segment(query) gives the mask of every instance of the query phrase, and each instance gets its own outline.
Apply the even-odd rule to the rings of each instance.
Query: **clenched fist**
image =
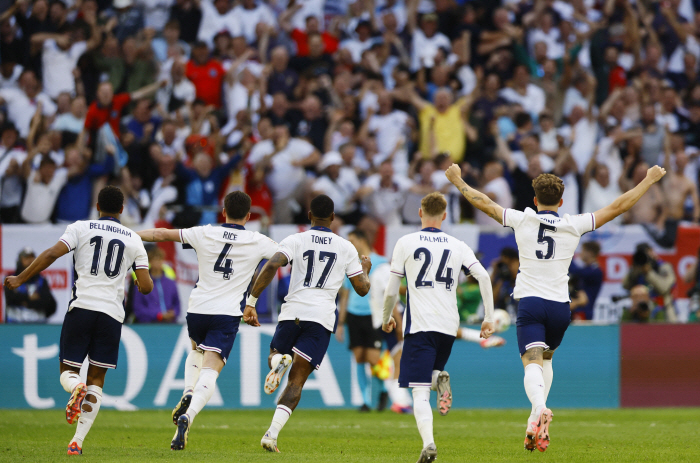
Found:
[[[461,175],[462,172],[460,167],[456,164],[452,164],[446,171],[445,174],[448,180],[452,183],[456,185],[462,180]]]
[[[658,166],[658,165],[652,167],[648,169],[646,177],[648,179],[653,183],[655,183],[659,181],[666,174],[666,170],[663,168]]]

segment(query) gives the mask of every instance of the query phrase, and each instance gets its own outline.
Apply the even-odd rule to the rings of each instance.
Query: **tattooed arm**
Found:
[[[371,268],[371,261],[369,257],[363,255],[361,258],[361,264],[363,269],[363,273],[353,277],[349,279],[354,289],[357,294],[363,297],[369,292],[370,288],[370,283],[368,275]]]
[[[502,225],[503,223],[503,207],[497,204],[486,195],[469,186],[462,180],[460,166],[453,164],[446,170],[446,176],[460,191],[467,200],[476,208],[482,211]]]
[[[280,267],[286,266],[288,262],[286,255],[280,252],[276,252],[270,260],[265,264],[255,280],[253,287],[247,301],[243,316],[243,320],[248,324],[252,326],[260,326],[257,316],[256,307],[249,302],[252,297],[256,301],[263,291],[271,282]]]

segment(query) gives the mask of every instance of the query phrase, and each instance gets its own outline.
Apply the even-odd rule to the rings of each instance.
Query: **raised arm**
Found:
[[[276,252],[273,256],[264,266],[260,272],[246,301],[246,305],[243,316],[243,320],[248,324],[252,326],[260,326],[257,316],[255,306],[257,299],[262,293],[265,288],[271,283],[279,268],[287,265],[289,261],[286,255],[280,252]]]
[[[149,85],[143,87],[133,92],[131,92],[130,96],[132,100],[137,100],[144,97],[149,96],[154,93],[160,88],[165,85],[166,81],[157,81]]]
[[[357,294],[363,297],[368,293],[370,289],[369,272],[371,268],[371,261],[369,257],[362,255],[360,258],[363,271],[364,272],[349,279],[354,289]]]
[[[594,213],[596,228],[599,228],[606,223],[623,214],[633,207],[646,192],[666,174],[666,170],[658,166],[655,166],[648,169],[646,177],[637,185],[619,197],[609,205],[599,210]]]
[[[63,241],[59,241],[51,247],[42,252],[20,275],[14,276],[7,276],[4,281],[4,286],[12,290],[16,289],[33,277],[50,266],[56,260],[70,251],[67,246]]]
[[[143,230],[137,233],[141,237],[142,241],[147,242],[155,242],[172,241],[179,242],[181,241],[180,234],[180,230],[176,229],[154,228],[156,229],[149,229]]]
[[[461,169],[457,164],[453,164],[446,170],[446,176],[459,190],[468,201],[475,207],[488,215],[500,224],[503,224],[503,214],[504,208],[496,203],[487,196],[466,184],[461,177]]]

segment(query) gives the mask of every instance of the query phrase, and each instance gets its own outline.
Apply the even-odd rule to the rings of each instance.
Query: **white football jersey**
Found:
[[[514,289],[513,296],[516,300],[526,297],[537,297],[558,302],[570,302],[568,287],[568,275],[569,267],[582,235],[595,229],[595,218],[593,213],[571,216],[565,213],[563,217],[552,211],[536,212],[529,207],[523,212],[512,209],[503,209],[503,226],[513,228],[519,252],[519,271]]]
[[[333,233],[330,229],[323,227],[312,227],[310,230],[292,235],[281,241],[277,251],[283,253],[292,265],[289,289],[279,317],[280,321],[297,319],[319,323],[331,332],[335,330],[337,319],[336,298],[346,276],[352,278],[363,272],[357,250],[349,241]]]
[[[433,331],[455,336],[459,327],[459,317],[456,293],[459,272],[468,269],[479,262],[474,253],[465,243],[435,228],[426,228],[421,231],[406,235],[399,239],[395,246],[391,263],[391,273],[406,278],[407,284],[406,307],[403,319],[404,334]]]
[[[141,238],[132,230],[124,226],[117,219],[104,217],[98,220],[78,221],[68,226],[60,239],[74,254],[74,281],[68,310],[75,308],[103,312],[120,322],[124,321],[125,314],[123,305],[125,280],[128,273],[133,269],[149,268],[147,255]]]
[[[242,316],[246,298],[249,293],[251,281],[261,260],[271,258],[277,250],[277,243],[260,233],[246,230],[242,226],[234,224],[224,224],[220,225],[209,225],[180,230],[181,243],[191,246],[196,251],[198,262],[199,278],[190,296],[188,308],[188,313],[219,315]]]

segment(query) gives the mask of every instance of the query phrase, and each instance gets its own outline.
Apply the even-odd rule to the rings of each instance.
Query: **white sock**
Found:
[[[437,380],[438,376],[441,371],[439,370],[433,370],[432,374],[431,385],[430,389],[433,391],[436,391],[437,389]]]
[[[210,368],[202,368],[193,392],[192,398],[186,414],[190,420],[190,425],[191,425],[195,417],[209,401],[213,394],[216,386],[216,381],[218,377],[219,373]]]
[[[414,387],[412,391],[414,403],[414,414],[419,432],[423,441],[423,448],[434,443],[433,432],[433,416],[430,404],[430,389],[426,387]]]
[[[71,442],[75,441],[79,447],[83,447],[83,441],[90,430],[99,411],[102,399],[102,388],[94,385],[89,385],[87,388],[87,393],[82,403],[81,410],[81,415],[78,421],[76,432]],[[97,400],[93,403],[89,399],[94,398]]]
[[[277,439],[279,433],[286,423],[291,416],[292,410],[284,405],[278,405],[274,414],[268,433],[271,438]]]
[[[283,355],[278,353],[278,354],[273,355],[273,356],[270,362],[271,366],[271,370],[274,370],[279,364],[283,357]]]
[[[72,394],[72,393],[76,386],[82,382],[79,373],[71,370],[67,370],[60,374],[60,383],[66,392]]]
[[[545,400],[543,370],[540,365],[533,363],[527,365],[525,368],[524,383],[525,390],[535,412],[535,416],[539,416],[540,412],[545,406]]]
[[[198,380],[200,374],[203,361],[203,352],[196,350],[192,350],[188,355],[186,359],[184,380],[185,378],[185,387],[183,394],[193,391]]]
[[[465,341],[476,343],[480,343],[482,340],[480,337],[480,331],[474,329],[462,328],[460,330],[460,338]]]
[[[545,384],[544,390],[545,402],[547,401],[548,395],[550,391],[553,379],[553,372],[552,359],[544,359],[543,362],[543,372],[544,386]]]

